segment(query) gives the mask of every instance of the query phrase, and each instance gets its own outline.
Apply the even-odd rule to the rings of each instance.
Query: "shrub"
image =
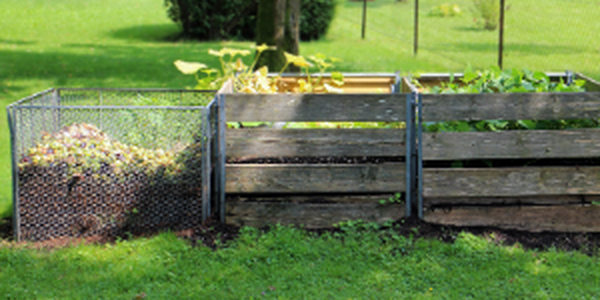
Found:
[[[165,4],[169,18],[182,26],[183,33],[187,36],[203,40],[210,40],[227,39],[235,37],[242,38],[253,38],[255,30],[255,23],[257,4],[256,0],[229,0],[225,1],[219,0],[165,0]]]
[[[499,15],[500,5],[498,0],[473,0],[475,12],[477,17],[482,18],[478,20],[478,24],[482,25],[486,30],[494,30],[498,27],[499,21]]]
[[[462,12],[458,4],[451,4],[448,3],[444,4],[433,7],[429,13],[430,16],[441,17],[451,17],[456,16],[462,14]]]
[[[309,41],[312,40],[317,40],[327,32],[329,26],[335,15],[336,7],[338,3],[338,0],[302,0],[301,5],[300,36],[301,40]]]
[[[182,26],[183,32],[186,36],[204,40],[235,39],[254,40],[256,36],[256,20],[258,5],[257,0],[205,0],[201,1],[195,0],[165,0],[165,4],[169,18]],[[301,0],[300,39],[305,40],[317,40],[325,34],[335,14],[335,9],[339,0]]]

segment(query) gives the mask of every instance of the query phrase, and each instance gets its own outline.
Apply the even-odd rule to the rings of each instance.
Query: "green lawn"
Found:
[[[544,251],[525,251],[518,247],[497,246],[482,238],[462,233],[453,245],[429,240],[414,240],[392,234],[351,232],[341,237],[310,237],[304,232],[287,228],[279,228],[265,234],[247,228],[239,240],[230,247],[215,252],[203,247],[193,247],[169,234],[110,245],[73,247],[52,251],[12,248],[0,241],[0,295],[10,299],[131,299],[137,297],[151,299],[255,299],[260,298],[285,299],[425,299],[592,299],[600,294],[599,256],[588,257],[576,252]],[[166,18],[163,0],[115,0],[93,1],[69,0],[1,0],[0,5],[0,107],[50,87],[166,87],[179,88],[193,85],[191,78],[180,75],[171,63],[177,59],[206,62],[216,67],[216,62],[206,52],[223,46],[246,47],[250,42],[216,42],[204,43],[168,41],[179,29]],[[475,30],[468,0],[457,0],[465,14],[454,18],[435,18],[426,16],[430,8],[445,1],[422,0],[421,47],[418,57],[412,55],[412,3],[397,3],[393,0],[377,0],[370,4],[367,40],[360,40],[361,3],[344,2],[325,40],[301,44],[302,54],[322,53],[343,58],[339,70],[357,72],[434,72],[461,71],[468,63],[477,68],[483,68],[496,63],[496,33]],[[597,1],[509,1],[510,8],[507,17],[507,55],[504,66],[550,71],[578,70],[600,80],[600,22],[594,14],[599,8]],[[0,216],[9,215],[11,203],[9,145],[6,115],[3,110],[0,114]]]
[[[209,48],[219,48],[225,45],[243,47],[250,46],[249,42],[214,42],[204,43],[168,41],[168,37],[176,35],[178,28],[167,18],[162,0],[129,0],[125,3],[117,0],[93,1],[67,0],[2,0],[0,4],[0,108],[23,97],[50,87],[168,87],[179,88],[193,85],[192,78],[181,76],[171,63],[177,59],[202,61],[216,66],[216,61],[206,53]],[[454,1],[464,10],[461,16],[450,18],[429,17],[427,12],[445,1],[421,0],[421,48],[417,58],[412,55],[412,1],[403,3],[392,0],[378,0],[369,4],[367,39],[360,40],[361,3],[344,1],[327,37],[321,41],[301,44],[302,54],[314,54],[320,52],[343,59],[338,70],[354,72],[436,72],[459,71],[469,64],[477,68],[484,68],[496,63],[496,47],[497,33],[475,29],[469,0]],[[600,22],[593,12],[599,9],[597,1],[572,1],[548,0],[542,5],[537,0],[507,1],[510,7],[507,13],[505,66],[550,71],[578,70],[600,80],[600,39],[596,38],[600,28]],[[0,216],[10,214],[10,174],[9,145],[6,115],[2,112],[0,118]]]
[[[390,231],[360,232],[352,229],[342,234],[328,234],[321,236],[311,236],[304,231],[285,227],[276,227],[266,234],[247,227],[237,241],[227,248],[214,251],[206,247],[193,247],[171,234],[164,234],[148,239],[144,238],[99,246],[80,246],[51,251],[0,248],[0,293],[9,299],[137,299],[248,299],[595,299],[600,293],[599,256],[589,257],[576,252],[568,253],[557,251],[526,251],[517,246],[497,246],[486,238],[460,233],[453,244],[396,235]]]

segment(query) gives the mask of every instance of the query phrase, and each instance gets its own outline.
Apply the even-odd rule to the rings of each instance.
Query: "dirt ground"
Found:
[[[487,238],[500,245],[519,245],[526,249],[535,249],[542,250],[552,248],[567,251],[580,251],[588,255],[600,255],[600,233],[562,233],[552,232],[534,233],[530,232],[481,227],[462,227],[444,226],[427,223],[421,220],[410,218],[396,220],[394,228],[402,235],[407,237],[411,235],[416,238],[431,238],[450,243],[454,242],[458,234],[463,231]],[[215,248],[235,239],[239,233],[239,227],[211,222],[205,225],[176,232],[176,235],[191,242],[195,245],[202,245]],[[93,236],[84,238],[60,238],[27,244],[28,247],[43,249],[59,248],[82,243],[113,243],[117,237]],[[0,219],[0,239],[4,240],[3,244],[25,244],[13,242],[12,219]],[[327,232],[334,232],[340,230],[333,228],[323,228],[309,231],[316,234],[321,234]],[[127,239],[131,237],[119,237]]]

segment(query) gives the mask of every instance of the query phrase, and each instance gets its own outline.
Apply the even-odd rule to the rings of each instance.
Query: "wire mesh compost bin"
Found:
[[[7,108],[11,133],[13,164],[14,230],[16,240],[39,240],[68,236],[117,235],[126,232],[137,234],[166,229],[179,230],[199,226],[212,214],[216,212],[224,196],[222,186],[224,168],[223,147],[224,128],[222,100],[211,91],[140,89],[61,89],[47,90],[14,103]]]

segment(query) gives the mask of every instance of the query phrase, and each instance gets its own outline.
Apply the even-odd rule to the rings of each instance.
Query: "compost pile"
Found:
[[[165,229],[181,229],[201,224],[201,170],[202,146],[198,143],[192,143],[179,152],[145,148],[125,144],[113,139],[92,124],[75,123],[53,134],[44,134],[40,143],[27,150],[18,163],[18,181],[20,229],[21,237],[28,240],[42,240],[55,237],[72,236],[117,235],[123,232],[142,233]]]
[[[148,149],[124,144],[111,139],[108,135],[93,125],[81,123],[65,127],[55,134],[43,134],[42,142],[29,149],[26,154],[19,162],[19,169],[23,170],[29,167],[45,167],[66,166],[69,176],[91,170],[98,176],[98,172],[103,169],[109,168],[116,174],[122,174],[128,172],[143,172],[150,176],[162,170],[166,176],[172,177],[185,168],[180,160],[176,160],[175,154],[171,151],[165,151],[161,149]]]

